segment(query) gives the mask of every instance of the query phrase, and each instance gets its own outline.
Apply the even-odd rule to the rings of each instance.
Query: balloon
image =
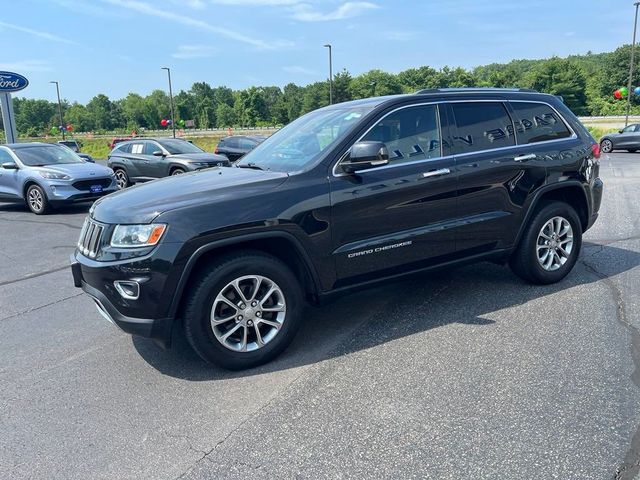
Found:
[[[172,124],[172,120],[168,119],[167,121],[166,119],[167,125],[171,125]]]
[[[165,119],[162,119],[160,123],[161,123],[162,126],[166,126],[168,123],[169,122]]]
[[[640,95],[640,87],[636,87],[634,90],[634,92],[636,95]]]
[[[64,131],[65,129],[65,127],[61,125],[57,128],[61,131]]]
[[[185,126],[185,121],[182,119],[181,118],[178,122],[178,124],[181,128]],[[639,89],[640,91],[640,86]]]
[[[616,90],[614,93],[614,97],[617,99],[621,99],[622,98],[622,94],[621,94],[620,90]]]
[[[72,124],[68,124],[66,127],[66,130],[71,132],[71,130],[72,132],[74,128]]]
[[[51,135],[56,135],[58,133],[58,129],[57,129],[54,127],[52,127],[50,131]]]
[[[629,91],[627,87],[621,87],[623,88],[619,89],[620,93],[621,93],[622,97],[626,97],[628,95]]]

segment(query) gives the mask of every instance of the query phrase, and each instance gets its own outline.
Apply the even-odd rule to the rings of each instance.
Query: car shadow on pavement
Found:
[[[33,214],[25,204],[21,203],[0,203],[0,212],[23,212],[27,214],[32,214],[34,218],[40,218],[55,217],[56,214],[66,214],[87,213],[91,205],[90,203],[84,203],[64,205],[54,208],[49,214],[40,216]]]
[[[174,336],[172,349],[163,351],[148,339],[132,337],[133,345],[146,362],[163,374],[191,381],[207,381],[259,375],[322,362],[333,358],[376,347],[398,339],[454,323],[478,327],[493,325],[496,321],[486,318],[490,313],[525,304],[530,301],[623,273],[640,265],[640,253],[618,247],[585,242],[579,261],[573,271],[559,284],[541,286],[527,284],[511,273],[508,267],[486,262],[450,270],[412,275],[408,278],[346,295],[320,307],[307,307],[305,322],[293,343],[282,355],[266,365],[245,371],[231,372],[206,363],[197,356],[179,330]],[[598,269],[599,262],[607,268]]]

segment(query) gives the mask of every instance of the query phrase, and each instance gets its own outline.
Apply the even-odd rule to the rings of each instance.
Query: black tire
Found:
[[[582,228],[580,220],[576,212],[570,205],[560,202],[544,203],[530,220],[524,232],[519,245],[509,261],[511,267],[514,273],[526,281],[536,284],[548,284],[555,283],[563,279],[573,268],[579,255],[582,243]],[[539,245],[543,249],[540,254],[544,254],[545,246],[539,243],[540,234],[544,226],[552,219],[557,217],[564,219],[570,224],[573,235],[573,242],[571,250],[564,263],[555,270],[551,271],[544,268],[538,257]]]
[[[613,151],[613,144],[611,140],[609,139],[602,139],[600,143],[601,152],[604,153],[609,153]]]
[[[43,215],[49,213],[51,210],[51,206],[49,201],[43,189],[39,185],[33,184],[27,188],[25,201],[28,208],[34,213],[38,215]]]
[[[185,172],[185,170],[180,168],[176,168],[172,170],[170,174],[171,176],[184,174]]]
[[[125,169],[121,168],[115,168],[114,171],[116,178],[116,182],[119,189],[124,189],[131,185],[128,175]]]
[[[206,361],[230,370],[238,370],[254,367],[268,362],[277,356],[291,343],[301,324],[304,297],[299,281],[286,265],[275,257],[256,251],[246,251],[224,256],[199,276],[191,286],[191,291],[185,302],[184,317],[184,325],[186,338],[197,354]],[[229,284],[236,279],[253,275],[265,277],[275,283],[283,294],[286,310],[282,323],[274,337],[257,350],[240,352],[227,347],[217,338],[212,325],[211,315],[216,297],[224,292],[228,292]],[[241,336],[244,328],[255,339],[255,332],[249,328],[259,329],[264,327],[271,329],[270,325],[262,324],[258,327],[259,318],[253,327],[249,327],[247,318],[238,331]],[[243,313],[242,309],[234,307],[233,319],[220,328],[227,328],[226,333],[238,325],[238,318],[234,315]],[[265,311],[262,315],[266,318],[269,313]],[[245,344],[249,344],[249,335]]]

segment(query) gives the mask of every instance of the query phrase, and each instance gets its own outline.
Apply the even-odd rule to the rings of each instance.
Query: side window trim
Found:
[[[440,139],[440,156],[438,157],[393,164],[389,164],[374,168],[367,169],[366,172],[376,171],[391,168],[399,167],[405,165],[409,165],[418,164],[440,160],[450,156],[443,156],[443,143],[444,137],[442,129],[441,114],[440,106],[445,102],[440,100],[431,102],[424,102],[406,105],[401,106],[391,110],[375,120],[369,128],[353,142],[354,144],[360,141],[381,121],[390,115],[404,109],[425,106],[436,106],[436,117]],[[349,175],[337,171],[338,167],[346,158],[350,151],[350,147],[342,154],[337,162],[332,166],[332,177],[343,177]]]
[[[559,139],[547,140],[540,142],[536,142],[536,144],[541,144],[547,142],[551,142],[564,141],[573,139],[577,138],[577,134],[570,124],[558,110],[554,106],[547,102],[531,100],[508,100],[508,103],[534,103],[544,105],[550,108],[560,119],[564,124],[571,134],[569,137]]]

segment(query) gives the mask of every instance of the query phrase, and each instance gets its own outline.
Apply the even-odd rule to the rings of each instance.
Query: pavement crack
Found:
[[[71,268],[68,264],[67,265],[55,267],[44,271],[25,275],[25,276],[15,279],[8,280],[0,282],[0,287],[8,285],[35,278],[57,272]]]
[[[602,272],[594,265],[588,262],[585,257],[580,261],[591,273],[600,278],[610,291],[616,307],[616,321],[627,329],[631,337],[631,355],[634,367],[631,379],[636,386],[640,388],[640,330],[631,323],[627,317],[626,307],[621,290],[611,278],[606,273]],[[613,478],[616,480],[633,480],[640,472],[640,425],[638,425],[632,439],[622,464],[617,468]],[[586,258],[589,258],[603,250],[601,249]]]
[[[84,294],[84,292],[80,292],[75,294],[40,306],[28,308],[27,310],[21,311],[6,317],[0,318],[0,321],[4,321],[26,314],[43,309],[44,308],[61,303],[67,300],[75,298]]]
[[[0,217],[0,221],[10,222],[25,223],[32,223],[42,225],[42,224],[51,225],[58,225],[66,227],[75,230],[81,230],[81,226],[77,226],[72,224],[61,222],[54,222],[42,221],[23,219],[11,219]]]

